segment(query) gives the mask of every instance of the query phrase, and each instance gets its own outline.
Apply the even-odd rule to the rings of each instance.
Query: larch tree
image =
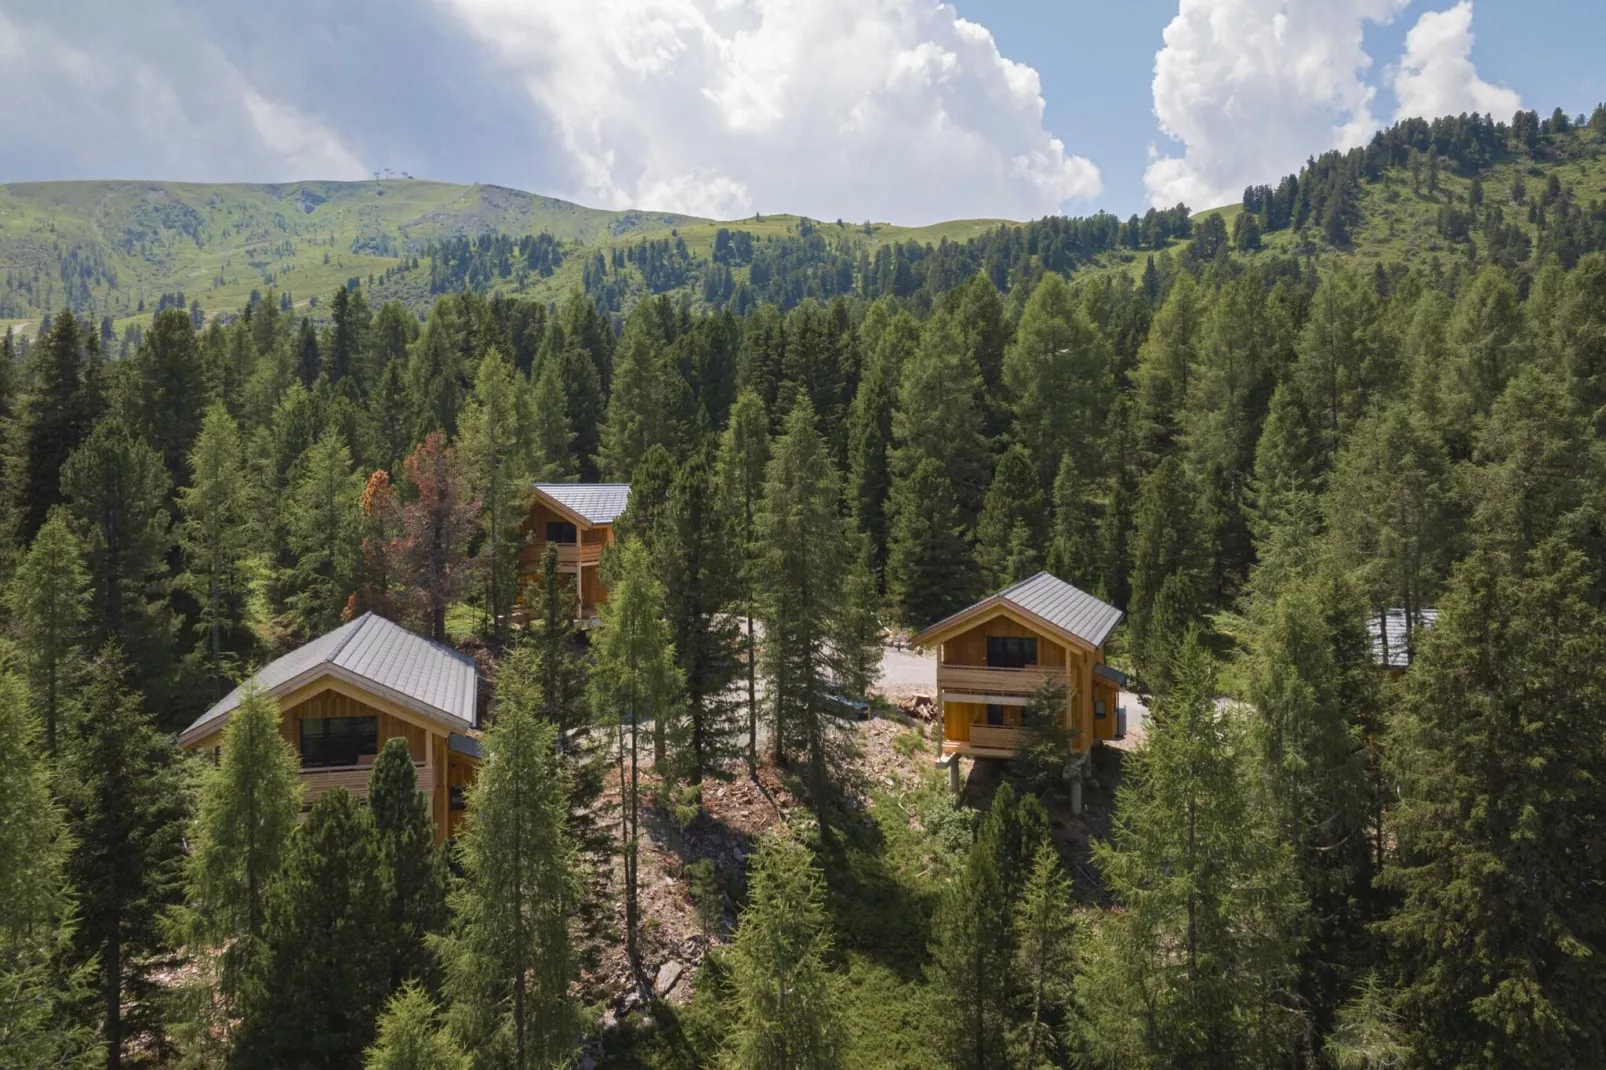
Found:
[[[768,415],[761,397],[751,389],[741,390],[731,410],[729,423],[721,439],[718,464],[725,509],[734,517],[736,544],[741,557],[737,572],[745,629],[743,653],[747,688],[748,764],[756,766],[758,710],[756,679],[758,664],[755,622],[757,616],[755,571],[760,545],[758,538],[758,518],[762,503],[765,472],[769,457]]]
[[[445,991],[451,1003],[447,1018],[453,1035],[474,1057],[474,1066],[530,1070],[567,1064],[579,1033],[578,1015],[568,990],[578,971],[569,925],[580,896],[573,847],[567,835],[568,784],[556,747],[556,727],[542,718],[529,693],[499,696],[495,716],[481,741],[485,760],[470,791],[456,856],[464,874],[451,893],[453,926],[436,944],[446,971]]]
[[[505,643],[519,586],[520,525],[528,516],[529,451],[520,434],[522,400],[520,396],[522,383],[513,367],[498,350],[492,349],[480,363],[472,395],[460,415],[461,436],[460,445],[469,493],[479,502],[480,546],[477,557],[479,578],[483,586],[483,605],[492,638]]]
[[[686,719],[677,766],[691,784],[700,784],[706,775],[718,775],[724,762],[740,753],[737,733],[741,727],[731,689],[740,671],[740,626],[735,614],[742,578],[730,565],[729,550],[735,533],[733,519],[722,500],[714,460],[707,449],[696,453],[676,474],[665,510],[662,536],[653,545],[654,569],[662,585],[670,635],[681,670]]]
[[[412,612],[430,638],[444,643],[447,608],[466,594],[474,570],[466,549],[478,520],[482,503],[469,498],[456,450],[446,446],[441,432],[431,432],[407,459],[403,467],[416,496],[402,506],[401,547],[399,562],[409,592]]]
[[[0,778],[0,812],[9,816],[0,825],[0,1024],[0,1065],[23,1068],[88,1067],[98,1063],[94,1029],[71,1013],[73,1005],[87,997],[87,968],[63,969],[76,936],[75,901],[65,867],[72,846],[62,808],[51,791],[51,768],[39,749],[39,726],[29,709],[23,680],[7,672],[0,675],[0,759],[7,774]]]
[[[353,585],[360,546],[360,497],[363,485],[352,466],[349,450],[338,434],[326,431],[297,463],[294,481],[285,498],[288,544],[294,562],[286,578],[293,594],[288,598],[294,629],[308,639],[336,627]]]
[[[263,941],[240,997],[240,1021],[232,1063],[244,1070],[263,1070],[291,1066],[336,1070],[356,1065],[374,1038],[376,1021],[388,995],[389,956],[385,954],[387,923],[384,876],[371,811],[340,786],[320,796],[290,839],[282,871],[272,885],[267,899]]]
[[[640,920],[638,863],[640,850],[640,731],[644,721],[653,724],[654,768],[664,777],[670,721],[678,719],[681,684],[670,629],[665,618],[662,587],[653,576],[648,549],[637,539],[622,544],[608,602],[603,604],[590,677],[592,706],[599,720],[617,725],[616,753],[621,805],[620,835],[624,869],[623,875],[627,958],[634,972],[641,971],[638,943]]]
[[[200,610],[196,626],[204,641],[205,656],[214,682],[227,678],[225,655],[241,646],[248,578],[247,559],[253,546],[253,510],[238,427],[221,402],[208,409],[187,464],[193,481],[178,492],[180,518],[176,534],[187,567],[175,585],[196,600]]]
[[[810,404],[801,397],[793,408],[767,468],[764,501],[757,528],[760,553],[755,568],[765,635],[763,662],[774,722],[772,736],[777,764],[784,764],[789,749],[798,748],[806,755],[812,808],[824,812],[830,778],[830,746],[835,710],[836,628],[841,618],[843,579],[849,562],[842,518],[839,514],[837,476],[815,426]]]
[[[870,540],[872,567],[880,583],[884,571],[889,537],[887,511],[891,482],[892,423],[896,383],[887,364],[890,358],[879,351],[872,351],[849,412],[847,428],[849,468],[847,498],[856,525]]]
[[[1098,535],[1098,518],[1089,497],[1087,484],[1078,474],[1074,460],[1067,454],[1061,461],[1052,488],[1052,516],[1044,564],[1049,572],[1087,591],[1096,591],[1101,588],[1102,566]]]
[[[473,1064],[453,1035],[441,1022],[438,1008],[426,990],[416,984],[410,983],[392,996],[379,1020],[375,1043],[364,1053],[363,1070],[470,1070]]]
[[[74,671],[87,612],[88,576],[82,562],[82,546],[59,510],[41,527],[18,567],[7,592],[18,650],[23,659],[33,703],[43,724],[46,750],[52,757],[57,753],[65,688]]]
[[[131,1044],[165,1044],[156,972],[172,963],[162,918],[181,898],[184,857],[183,828],[188,809],[177,749],[170,738],[158,732],[139,694],[124,686],[129,667],[114,642],[91,663],[76,697],[73,724],[58,769],[58,788],[73,843],[66,870],[76,892],[79,920],[74,935],[74,960],[90,966],[99,1001],[98,1025],[108,1070],[118,1070]]]
[[[1068,454],[1077,460],[1084,475],[1098,471],[1097,435],[1104,426],[1115,385],[1107,343],[1062,276],[1051,272],[1031,291],[1014,338],[1003,356],[1003,378],[1013,402],[1015,438],[1036,462],[1034,470],[1039,496],[1049,487],[1060,459]]]
[[[447,923],[447,876],[444,858],[434,845],[436,827],[429,814],[429,799],[418,788],[416,769],[406,738],[394,737],[386,740],[368,778],[368,805],[372,812],[380,862],[384,872],[388,947],[374,951],[387,954],[389,965],[389,989],[393,992],[412,980],[434,990],[440,987],[439,969],[428,943],[431,936],[444,931]]]
[[[185,867],[185,902],[172,913],[172,934],[201,968],[196,982],[184,988],[192,1019],[187,1040],[194,1048],[210,1049],[225,1035],[243,980],[262,944],[268,889],[279,872],[301,811],[300,761],[293,748],[280,734],[278,702],[254,688],[249,688],[224,725],[217,762],[204,768],[200,780]]]
[[[731,981],[736,1009],[726,1063],[732,1070],[831,1070],[842,1065],[848,1043],[842,1006],[827,964],[831,943],[824,881],[807,848],[786,833],[772,832],[760,842],[753,868],[747,906],[741,917],[731,952]]]
[[[1199,546],[1196,526],[1192,519],[1197,509],[1196,491],[1179,458],[1170,454],[1143,481],[1134,521],[1129,629],[1137,664],[1146,681],[1163,685],[1178,640],[1201,609],[1204,579],[1203,548]]]

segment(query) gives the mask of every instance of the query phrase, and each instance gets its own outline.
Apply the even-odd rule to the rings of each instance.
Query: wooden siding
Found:
[[[576,525],[578,542],[574,544],[558,544],[559,566],[566,572],[577,575],[579,611],[581,617],[594,617],[599,605],[607,601],[608,592],[601,580],[599,566],[604,549],[615,541],[611,524],[586,527]],[[548,522],[569,522],[567,518],[540,500],[535,500],[522,527],[527,539],[517,555],[525,584],[539,574],[547,547],[546,526]]]
[[[1065,651],[1059,640],[1034,630],[1006,617],[998,616],[981,622],[964,632],[941,643],[941,662],[946,665],[986,666],[986,639],[991,637],[1038,638],[1038,667],[1062,667],[1066,665]]]
[[[381,749],[388,739],[395,737],[405,738],[414,763],[425,761],[428,730],[420,725],[408,722],[346,694],[331,689],[323,691],[296,705],[282,709],[280,723],[281,734],[299,752],[300,721],[341,717],[376,717],[378,724],[378,740]]]

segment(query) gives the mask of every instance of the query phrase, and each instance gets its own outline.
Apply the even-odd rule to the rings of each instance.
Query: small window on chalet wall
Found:
[[[352,717],[348,718],[305,719],[299,722],[302,768],[325,768],[357,765],[362,757],[376,755],[378,751],[377,717]]]
[[[548,521],[546,525],[546,541],[565,544],[572,544],[577,542],[577,529],[575,524],[567,522],[555,521]]]
[[[1037,664],[1037,639],[1030,637],[990,637],[986,641],[987,646],[986,653],[988,666],[1002,668],[1020,668]]]

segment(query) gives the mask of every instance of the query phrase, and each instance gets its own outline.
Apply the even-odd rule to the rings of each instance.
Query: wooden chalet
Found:
[[[1125,727],[1118,724],[1118,698],[1125,676],[1104,663],[1104,645],[1124,617],[1120,610],[1043,571],[936,623],[913,638],[914,645],[936,649],[938,702],[943,716],[942,755],[1009,758],[1019,749],[1023,710],[1045,682],[1063,686],[1066,696],[1062,726],[1069,731],[1075,752],[1086,754],[1096,740],[1119,738]]]
[[[533,486],[533,501],[524,528],[527,540],[520,552],[521,573],[526,584],[539,574],[548,544],[556,544],[560,571],[576,576],[578,615],[582,621],[594,620],[608,596],[599,574],[603,550],[614,543],[613,524],[629,503],[630,484],[578,484],[538,483]]]
[[[369,774],[382,745],[393,736],[406,739],[416,768],[419,790],[427,796],[438,842],[454,834],[462,817],[465,792],[474,779],[481,758],[476,729],[477,667],[472,659],[369,612],[266,665],[246,682],[215,704],[181,734],[178,742],[187,749],[218,752],[230,713],[239,706],[247,686],[254,686],[279,702],[281,733],[301,758],[304,804],[309,805],[325,792],[341,786],[357,796],[366,796]]]

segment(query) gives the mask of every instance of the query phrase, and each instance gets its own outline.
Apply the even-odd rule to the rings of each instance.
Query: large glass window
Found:
[[[578,541],[576,524],[557,521],[548,521],[546,525],[546,541],[564,544],[574,544]]]
[[[1033,637],[997,637],[989,636],[986,641],[987,666],[991,667],[1008,668],[1020,668],[1037,664],[1037,640]]]
[[[302,766],[306,768],[336,767],[357,765],[361,756],[372,756],[378,753],[377,717],[304,719],[299,722]]]

